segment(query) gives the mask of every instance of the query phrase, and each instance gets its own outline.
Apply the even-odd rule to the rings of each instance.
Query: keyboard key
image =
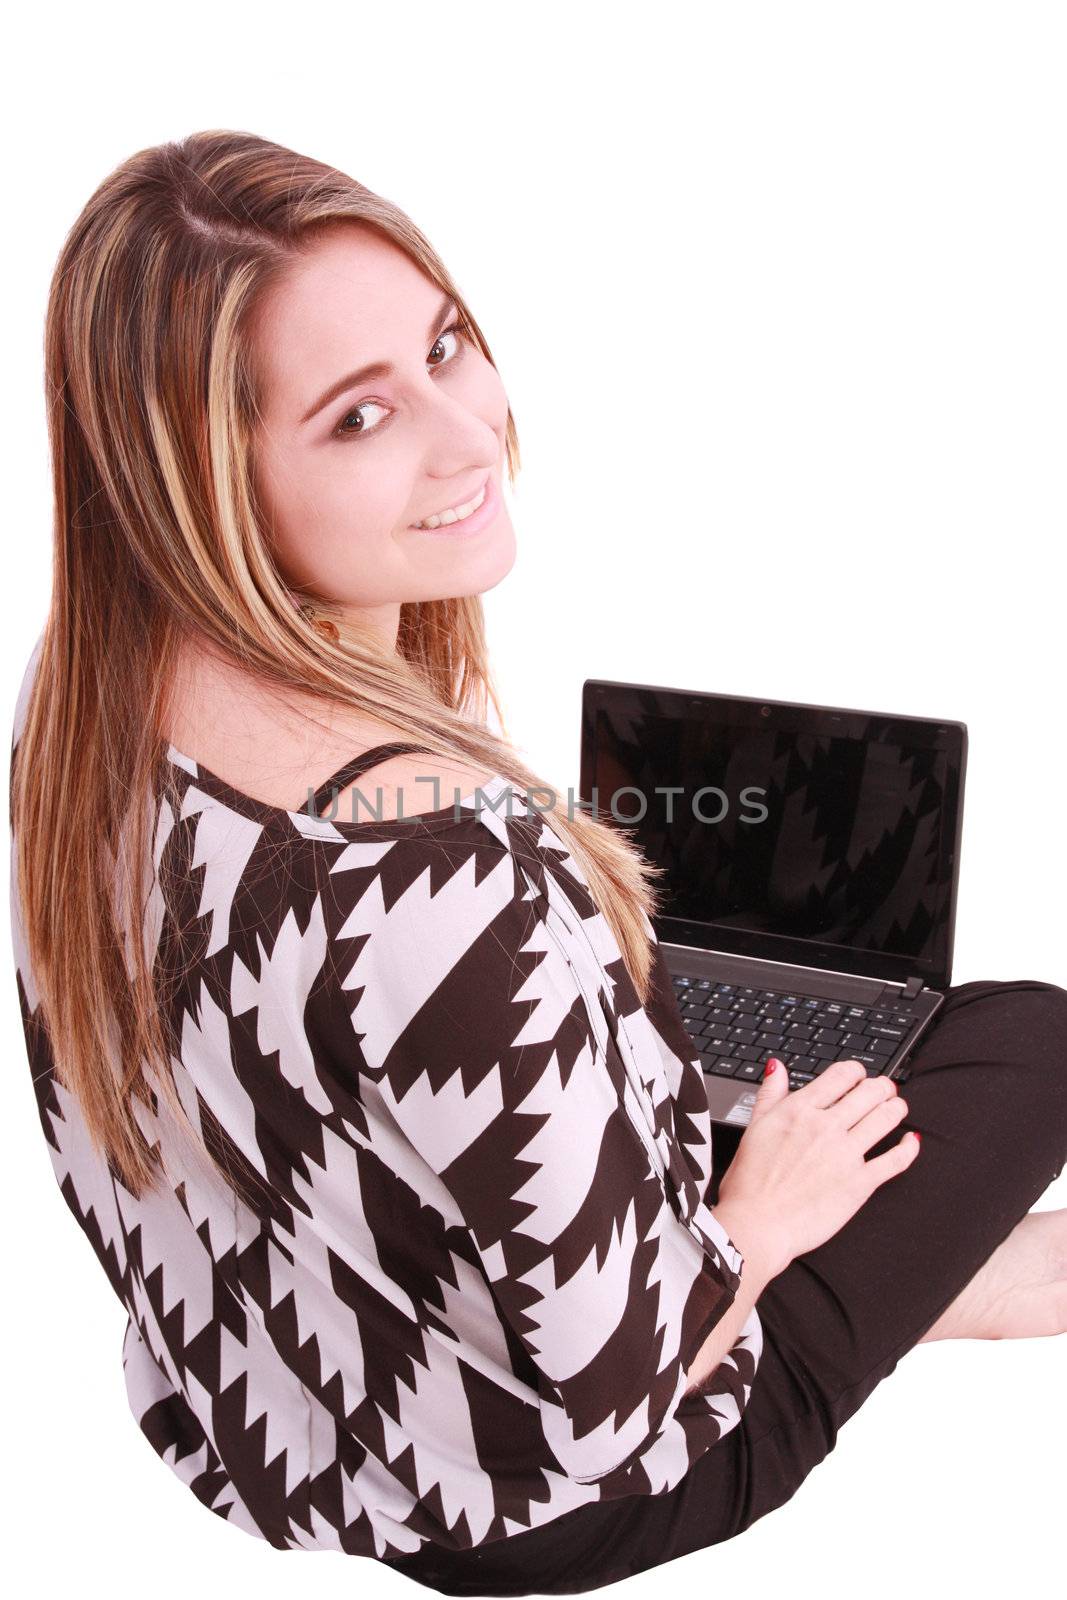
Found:
[[[708,1056],[702,1059],[703,1070],[715,1075],[733,1077],[739,1063],[735,1059]]]
[[[763,1012],[759,1019],[760,1025],[764,1033],[780,1035],[785,1032],[786,1025],[781,1019]]]
[[[754,1060],[750,1061],[742,1061],[733,1075],[740,1079],[761,1079],[763,1075],[763,1064],[759,1061]]]
[[[764,1056],[781,1051],[782,1047],[782,1041],[781,1037],[772,1033],[763,1033],[758,1035],[754,1042],[755,1047],[761,1050]]]

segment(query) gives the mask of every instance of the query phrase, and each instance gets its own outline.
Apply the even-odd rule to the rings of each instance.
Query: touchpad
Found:
[[[734,1080],[707,1073],[705,1079],[712,1120],[731,1125],[747,1126],[751,1119],[756,1099],[757,1090],[750,1082]]]

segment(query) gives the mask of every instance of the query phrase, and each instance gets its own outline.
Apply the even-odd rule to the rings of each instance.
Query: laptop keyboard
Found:
[[[790,1089],[811,1081],[834,1060],[854,1059],[864,1063],[870,1076],[883,1073],[911,1030],[915,1018],[906,1011],[816,999],[804,995],[722,983],[711,979],[671,976],[685,1027],[696,1046],[705,1073],[760,1081],[768,1056],[774,1055],[787,1066]]]

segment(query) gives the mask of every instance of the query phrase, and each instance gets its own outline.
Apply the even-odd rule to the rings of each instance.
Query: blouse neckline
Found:
[[[480,819],[476,806],[480,794],[484,806],[510,787],[509,780],[497,773],[468,794],[436,810],[403,817],[375,819],[372,815],[359,822],[343,815],[314,817],[304,810],[274,805],[259,799],[238,788],[169,742],[165,746],[165,758],[171,765],[184,771],[197,789],[265,828],[279,828],[311,838],[387,838],[413,836]],[[494,807],[495,814],[507,817],[507,801],[499,810]],[[374,797],[372,785],[369,792],[362,790],[369,802]],[[348,803],[349,812],[356,803],[351,796]],[[338,800],[339,814],[346,807]],[[371,808],[357,805],[357,811]]]

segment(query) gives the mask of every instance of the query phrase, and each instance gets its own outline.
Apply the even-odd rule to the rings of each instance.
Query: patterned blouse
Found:
[[[229,1191],[158,1095],[136,1115],[164,1167],[160,1183],[136,1200],[90,1145],[77,1104],[55,1075],[11,881],[18,992],[42,1126],[60,1190],[129,1316],[122,1354],[130,1408],[153,1448],[208,1509],[280,1549],[331,1549],[388,1560],[431,1544],[460,1550],[544,1524],[587,1501],[665,1492],[740,1419],[763,1346],[755,1310],[726,1358],[697,1391],[686,1395],[686,1370],[736,1294],[743,1260],[705,1200],[711,1174],[711,1128],[704,1081],[679,1015],[654,930],[655,995],[644,1009],[582,875],[549,821],[500,775],[458,803],[411,819],[345,820],[338,790],[401,746],[380,746],[345,766],[313,799],[288,811],[248,797],[169,744],[160,754],[181,795],[173,808],[157,783],[156,875],[144,928],[180,1050],[172,1069],[190,1124],[240,1185]],[[20,691],[11,752],[14,761],[38,644]],[[356,814],[374,806],[370,784]]]

